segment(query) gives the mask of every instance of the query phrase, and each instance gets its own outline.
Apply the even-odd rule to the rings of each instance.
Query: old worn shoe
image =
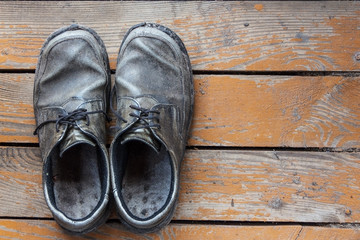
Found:
[[[72,26],[58,30],[47,39],[41,51],[36,71],[34,86],[34,108],[37,125],[35,132],[38,136],[43,160],[43,188],[46,201],[56,221],[65,229],[74,233],[84,233],[92,230],[101,224],[107,218],[110,183],[109,163],[105,141],[106,109],[110,87],[110,73],[107,53],[102,41],[93,30],[77,25]]]
[[[168,28],[155,24],[144,23],[132,27],[126,35],[120,48],[116,71],[115,86],[112,93],[116,95],[117,110],[113,110],[117,116],[117,130],[110,148],[111,179],[118,213],[123,224],[134,231],[140,233],[157,231],[171,220],[176,204],[179,188],[179,178],[180,164],[184,156],[185,148],[193,111],[193,83],[191,66],[187,52],[184,45],[178,36]]]

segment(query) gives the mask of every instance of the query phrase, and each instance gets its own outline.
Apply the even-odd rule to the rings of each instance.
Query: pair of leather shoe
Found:
[[[47,39],[41,51],[36,71],[34,86],[34,108],[37,125],[35,132],[38,136],[43,159],[43,184],[45,199],[56,221],[65,229],[74,233],[84,233],[94,230],[108,218],[111,198],[110,189],[112,189],[117,211],[122,223],[132,230],[139,233],[155,231],[168,224],[172,217],[176,204],[179,188],[179,174],[180,164],[183,158],[192,115],[194,98],[192,72],[188,55],[184,45],[178,36],[168,28],[157,24],[144,23],[132,27],[127,33],[121,45],[117,61],[114,91],[110,92],[111,83],[109,62],[105,47],[99,36],[91,29],[78,25],[74,25],[58,30]],[[106,131],[107,111],[111,102],[116,102],[116,107],[111,107],[117,118],[115,135],[110,147],[110,155],[108,156],[106,146]],[[109,99],[111,94],[116,100]]]

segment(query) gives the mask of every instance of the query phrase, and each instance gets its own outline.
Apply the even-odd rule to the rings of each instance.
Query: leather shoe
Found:
[[[117,108],[113,110],[117,118],[117,128],[114,139],[110,148],[110,156],[111,178],[116,206],[122,223],[136,233],[155,232],[170,222],[175,209],[179,190],[179,180],[180,164],[184,156],[187,139],[192,117],[194,96],[192,72],[189,57],[182,41],[173,31],[161,25],[149,23],[143,23],[133,27],[127,32],[120,48],[116,69],[115,86],[112,93],[116,95]]]
[[[97,34],[91,29],[77,25],[73,25],[61,29],[50,35],[42,47],[35,75],[34,90],[34,108],[37,125],[35,132],[38,136],[43,160],[43,188],[46,201],[56,221],[65,229],[73,233],[85,233],[94,229],[105,221],[109,212],[109,200],[110,178],[109,163],[105,141],[106,110],[108,103],[110,84],[110,72],[108,58],[103,42]]]

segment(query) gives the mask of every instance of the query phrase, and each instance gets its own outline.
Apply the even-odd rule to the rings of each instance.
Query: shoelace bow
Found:
[[[40,129],[45,125],[49,123],[56,123],[56,132],[60,131],[59,130],[59,126],[62,124],[74,126],[76,126],[76,121],[81,120],[86,120],[86,124],[88,127],[90,123],[89,120],[89,116],[87,115],[101,113],[105,115],[107,121],[110,122],[111,120],[105,112],[101,110],[97,111],[92,111],[88,112],[87,109],[81,108],[80,108],[65,114],[60,114],[57,119],[52,120],[48,120],[43,122],[37,126],[33,134],[36,135],[38,134],[38,130]]]
[[[130,105],[129,107],[140,112],[139,114],[131,113],[130,112],[129,116],[137,118],[136,124],[137,123],[141,124],[141,125],[134,128],[132,128],[132,131],[143,128],[149,128],[147,129],[154,128],[161,129],[161,128],[160,124],[149,123],[148,120],[154,119],[158,121],[159,121],[159,118],[155,116],[149,116],[150,113],[156,114],[160,114],[160,112],[156,110],[152,110],[140,107],[134,105]],[[127,119],[126,121],[113,107],[113,99],[114,95],[116,92],[116,88],[114,87],[111,92],[110,97],[110,108],[111,110],[119,120],[125,122],[123,123],[127,123]]]
[[[131,129],[134,130],[144,128],[149,128],[147,129],[154,128],[161,129],[161,128],[160,124],[149,123],[148,120],[155,119],[159,122],[159,118],[153,115],[151,116],[148,115],[151,113],[160,114],[160,112],[156,110],[151,110],[144,108],[139,107],[134,105],[130,105],[129,107],[140,112],[139,114],[131,113],[128,115],[132,117],[138,118],[137,122],[141,124],[140,126]]]

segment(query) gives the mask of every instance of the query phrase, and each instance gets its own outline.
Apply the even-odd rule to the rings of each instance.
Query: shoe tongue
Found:
[[[151,147],[156,151],[159,152],[161,147],[161,143],[157,140],[150,130],[145,128],[140,128],[142,129],[137,129],[137,130],[126,133],[122,136],[122,139],[121,144],[124,144],[130,141],[139,141],[143,142]]]
[[[96,145],[93,140],[92,140],[87,136],[79,129],[73,127],[69,129],[68,129],[64,138],[61,142],[59,147],[60,153],[60,157],[62,157],[63,153],[74,146],[80,144],[88,144],[94,147],[96,146]]]

